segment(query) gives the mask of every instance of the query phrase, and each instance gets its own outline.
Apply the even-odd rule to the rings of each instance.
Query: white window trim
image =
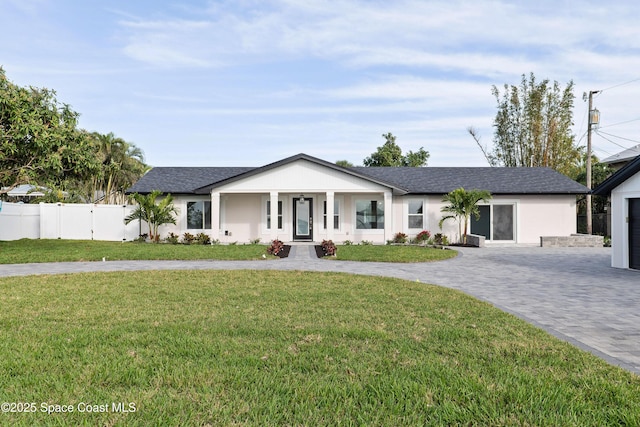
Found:
[[[382,228],[372,229],[361,229],[357,228],[357,201],[375,201],[383,206],[383,210],[385,217],[389,214],[390,209],[393,209],[393,206],[387,206],[385,203],[384,196],[376,194],[374,196],[373,194],[369,196],[365,195],[354,195],[352,198],[352,207],[353,213],[352,218],[353,230],[354,234],[359,235],[384,235],[385,230],[384,227],[384,222]]]
[[[420,197],[410,197],[404,199],[403,208],[403,231],[408,234],[417,234],[424,230],[429,230],[428,226],[429,226],[428,222],[427,209],[428,203],[426,198]],[[410,201],[417,201],[422,201],[422,207],[423,211],[422,215],[423,219],[423,225],[421,229],[415,228],[409,228],[409,205]]]
[[[485,240],[487,244],[496,243],[494,244],[509,243],[517,243],[520,235],[520,199],[499,199],[495,200],[491,199],[488,203],[478,203],[479,206],[489,206],[490,210],[490,239]],[[513,226],[514,230],[514,240],[493,240],[493,205],[512,205],[514,210],[513,217],[514,222]],[[472,226],[469,223],[469,233]]]
[[[202,232],[211,231],[211,229],[205,228],[189,228],[188,207],[190,203],[196,203],[203,202],[203,209],[206,202],[211,203],[211,200],[197,199],[188,199],[184,201],[184,213],[185,211],[184,220],[185,227],[186,232]],[[203,226],[206,225],[206,218],[204,217],[206,210],[203,213]]]
[[[338,227],[335,231],[341,232],[343,228],[344,218],[344,196],[334,196],[334,202],[338,202],[338,212],[334,212],[334,216],[337,214],[339,218]],[[321,230],[327,231],[327,229],[324,225],[324,215],[325,217],[324,209],[324,205],[327,200],[326,196],[323,196],[319,198],[320,200],[319,206],[321,221],[322,221]],[[333,225],[333,221],[327,221],[327,224],[332,223]]]
[[[268,233],[272,230],[267,227],[267,202],[270,202],[270,196],[263,196],[261,200],[261,228],[263,231],[263,233]],[[286,231],[287,225],[287,214],[287,207],[286,198],[279,194],[278,197],[278,202],[282,204],[282,228],[278,228],[277,231]],[[271,216],[273,221],[273,213]],[[277,217],[276,222],[277,224]]]

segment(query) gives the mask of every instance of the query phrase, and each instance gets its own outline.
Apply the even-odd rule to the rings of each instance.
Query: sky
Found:
[[[261,166],[302,152],[328,161],[347,160],[357,165],[385,142],[382,134],[391,132],[404,152],[424,149],[430,152],[429,166],[488,166],[485,158],[466,128],[475,127],[483,144],[491,146],[496,105],[491,86],[518,85],[523,74],[558,82],[563,87],[574,81],[574,133],[580,145],[586,145],[588,105],[582,93],[594,91],[593,104],[600,112],[600,126],[592,138],[594,153],[602,159],[640,143],[640,29],[636,1],[601,1],[405,0],[214,0],[210,1],[126,0],[0,0],[0,65],[12,83],[56,90],[58,100],[80,113],[79,126],[90,131],[111,132],[142,149],[147,163],[153,166]]]

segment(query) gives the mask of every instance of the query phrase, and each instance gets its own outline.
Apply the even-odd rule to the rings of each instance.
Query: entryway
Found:
[[[313,200],[310,198],[306,198],[302,196],[293,199],[293,241],[313,241]]]

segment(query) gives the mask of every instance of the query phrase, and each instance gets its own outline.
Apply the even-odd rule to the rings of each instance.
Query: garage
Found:
[[[640,198],[633,198],[629,200],[628,212],[629,222],[629,229],[628,233],[629,237],[629,268],[640,270]]]
[[[631,269],[640,271],[640,155],[608,178],[593,191],[594,195],[608,196],[610,201],[611,223],[611,263],[612,267]]]

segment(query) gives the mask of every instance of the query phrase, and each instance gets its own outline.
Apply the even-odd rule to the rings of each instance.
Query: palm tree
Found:
[[[441,208],[441,212],[445,212],[449,214],[444,216],[438,224],[441,229],[443,224],[447,219],[454,219],[458,221],[459,229],[459,234],[462,238],[462,243],[466,245],[467,237],[467,230],[470,217],[474,214],[478,219],[480,214],[478,204],[480,201],[487,202],[491,199],[491,193],[485,190],[472,190],[468,191],[461,187],[452,191],[444,196],[442,201],[450,204]],[[464,221],[464,233],[461,227]]]
[[[103,194],[102,202],[107,204],[114,203],[123,203],[126,199],[124,192],[130,187],[148,170],[148,166],[144,163],[144,157],[142,151],[133,144],[127,142],[111,133],[105,134],[93,133],[92,136],[97,146],[98,154],[101,165],[99,174],[95,176],[93,184],[93,198],[99,193]]]
[[[157,205],[155,200],[162,194],[159,190],[155,190],[146,195],[136,193],[131,196],[138,204],[136,208],[130,215],[125,218],[125,225],[135,220],[145,221],[148,225],[149,229],[149,238],[154,242],[158,243],[160,237],[158,232],[159,226],[166,224],[177,224],[174,215],[178,213],[177,209],[173,204],[173,199],[171,194],[167,194]]]

